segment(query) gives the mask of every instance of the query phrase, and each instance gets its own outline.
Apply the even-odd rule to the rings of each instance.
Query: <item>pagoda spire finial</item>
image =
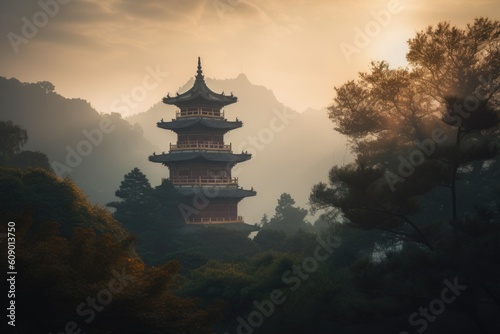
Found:
[[[197,74],[196,79],[203,80],[204,77],[202,73],[201,59],[199,56],[198,59]]]

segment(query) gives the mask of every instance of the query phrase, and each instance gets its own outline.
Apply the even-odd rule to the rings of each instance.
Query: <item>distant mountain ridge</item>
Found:
[[[14,78],[0,77],[0,119],[13,121],[27,130],[29,139],[25,149],[41,151],[47,155],[52,166],[60,176],[69,176],[80,186],[92,202],[104,204],[114,199],[114,192],[118,187],[123,175],[139,164],[146,166],[143,162],[154,148],[143,136],[118,114],[99,114],[87,101],[80,99],[68,99],[56,93],[53,85],[49,82],[23,83]]]
[[[10,120],[28,130],[29,141],[25,149],[42,151],[47,154],[51,164],[67,166],[70,170],[61,169],[81,187],[92,202],[104,204],[115,199],[114,194],[125,174],[138,166],[148,177],[153,186],[159,184],[162,178],[168,177],[168,168],[149,162],[147,157],[155,152],[169,151],[169,143],[174,143],[176,139],[175,133],[155,127],[158,120],[175,118],[175,107],[159,102],[147,111],[122,119],[118,113],[100,114],[86,101],[81,99],[68,99],[56,93],[53,85],[48,82],[22,83],[16,79],[0,77],[0,120]],[[258,222],[264,213],[273,214],[280,193],[289,192],[299,205],[306,208],[311,186],[320,181],[326,181],[329,169],[335,164],[341,164],[350,160],[346,154],[346,139],[335,132],[325,110],[309,110],[299,113],[287,107],[276,99],[272,91],[264,87],[252,84],[243,73],[233,79],[220,80],[206,79],[208,87],[217,92],[233,93],[238,98],[238,102],[225,108],[225,117],[230,120],[238,118],[243,121],[243,127],[230,132],[226,136],[226,141],[232,143],[233,152],[249,151],[253,156],[250,161],[237,165],[233,170],[241,186],[248,188],[253,187],[257,192],[257,196],[243,200],[240,205],[241,213],[250,224]],[[193,82],[191,78],[179,91],[189,90]],[[102,132],[102,140],[98,133],[103,123],[110,133]],[[73,152],[80,156],[80,162]]]

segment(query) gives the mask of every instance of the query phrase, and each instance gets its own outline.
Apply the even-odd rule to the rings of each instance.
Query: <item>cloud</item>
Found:
[[[285,2],[278,1],[270,5],[264,1],[254,0],[172,0],[168,1],[160,0],[112,0],[104,2],[95,0],[74,0],[59,6],[56,14],[49,18],[48,24],[43,26],[36,38],[39,42],[50,43],[57,45],[65,44],[71,47],[80,42],[79,47],[102,47],[106,45],[120,46],[123,41],[124,48],[131,42],[139,47],[145,47],[153,43],[153,38],[158,35],[160,40],[167,36],[174,42],[187,36],[212,39],[215,30],[219,34],[232,34],[238,30],[247,31],[250,27],[274,26],[283,31],[289,31],[289,25],[296,29],[299,21],[283,14]],[[10,31],[22,36],[23,18],[33,23],[33,15],[43,10],[38,1],[0,1],[0,30],[5,37]],[[3,50],[9,43],[7,38],[0,40]],[[57,3],[56,0],[40,0],[44,3]],[[292,0],[296,5],[303,1]]]
[[[373,40],[373,47],[364,49],[348,67],[339,46],[343,42],[352,42],[356,27],[363,28],[372,17],[371,11],[385,9],[390,0],[149,0],[73,0],[61,6],[59,12],[26,44],[20,45],[20,52],[16,55],[6,35],[10,32],[21,34],[22,17],[32,20],[34,14],[42,9],[38,1],[49,2],[58,0],[0,0],[0,60],[2,75],[11,75],[27,81],[52,80],[60,88],[67,87],[70,94],[95,100],[95,96],[105,98],[133,86],[145,67],[160,64],[172,73],[172,85],[182,84],[184,79],[193,75],[191,66],[198,55],[202,55],[213,69],[210,73],[215,76],[232,77],[243,71],[254,81],[272,88],[286,102],[302,101],[298,109],[312,105],[323,105],[331,98],[331,87],[353,76],[380,53],[373,53],[378,48],[384,50],[394,45],[393,41],[403,30],[411,33],[445,19],[460,26],[479,16],[498,17],[500,2],[489,0],[470,1],[454,0],[405,0],[408,4],[379,37]],[[101,109],[107,108],[106,102],[101,104]]]

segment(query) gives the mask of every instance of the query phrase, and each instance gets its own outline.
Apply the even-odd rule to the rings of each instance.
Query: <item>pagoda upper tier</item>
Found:
[[[237,97],[233,96],[232,93],[229,95],[215,93],[207,87],[203,76],[200,57],[198,57],[198,62],[197,73],[193,87],[184,93],[172,97],[168,95],[162,99],[165,104],[175,105],[180,108],[182,113],[188,107],[195,105],[198,105],[214,109],[214,112],[227,105],[237,102]]]
[[[238,163],[246,161],[251,159],[251,154],[246,153],[236,154],[229,152],[203,152],[204,148],[196,148],[192,151],[187,151],[173,152],[157,155],[156,154],[149,157],[149,160],[153,162],[162,163],[166,165],[178,162],[189,162],[204,161],[220,163],[225,163],[229,166],[233,166]]]
[[[221,130],[225,132],[242,127],[243,122],[236,120],[238,121],[228,121],[222,117],[223,115],[219,117],[205,118],[201,118],[196,116],[192,116],[196,118],[187,118],[190,116],[181,116],[179,115],[177,119],[174,119],[170,122],[164,122],[163,120],[157,123],[157,127],[164,129],[171,130],[178,133],[186,129],[191,129],[189,130],[198,129],[214,129]]]

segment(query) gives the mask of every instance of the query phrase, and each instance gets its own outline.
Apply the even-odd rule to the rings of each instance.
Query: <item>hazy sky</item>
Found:
[[[387,60],[394,66],[405,66],[406,40],[430,24],[446,20],[458,25],[464,25],[483,15],[497,20],[500,15],[500,0],[494,0],[315,0],[296,0],[278,1],[266,0],[67,0],[42,0],[38,1],[0,0],[1,39],[0,46],[0,75],[32,82],[47,80],[55,84],[57,92],[69,97],[79,97],[89,100],[101,113],[117,110],[130,114],[145,110],[168,92],[175,93],[179,87],[195,74],[197,57],[202,56],[204,72],[208,77],[223,79],[236,77],[242,71],[253,82],[273,90],[280,101],[300,111],[310,107],[319,108],[329,104],[333,96],[333,87],[356,77],[358,72],[366,70],[370,60]],[[361,36],[360,31],[368,32],[368,36]]]

